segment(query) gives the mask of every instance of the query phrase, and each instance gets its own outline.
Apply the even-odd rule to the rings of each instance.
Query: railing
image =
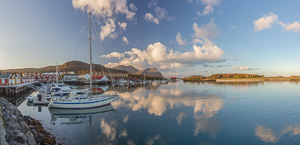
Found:
[[[16,83],[0,83],[0,86],[10,86],[23,84],[35,82],[36,81],[32,81],[28,82]]]

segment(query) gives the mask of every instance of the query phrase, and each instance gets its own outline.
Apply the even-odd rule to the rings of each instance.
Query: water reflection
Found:
[[[155,144],[158,139],[159,141],[160,136],[161,135],[157,134],[153,137],[147,138],[145,141],[145,142],[147,145],[151,145]]]
[[[194,135],[196,136],[198,135],[200,131],[207,134],[211,136],[211,138],[215,138],[217,133],[220,128],[220,124],[218,120],[215,118],[207,118],[209,119],[198,120],[195,125]]]
[[[157,86],[125,86],[121,87],[117,86],[112,86],[104,88],[100,86],[95,86],[94,93],[99,93],[107,89],[108,93],[118,92],[119,96],[113,101],[112,105],[104,109],[86,112],[54,110],[50,110],[46,107],[27,106],[25,101],[18,107],[24,115],[29,115],[39,120],[42,120],[43,126],[59,138],[59,142],[65,144],[117,144],[132,145],[145,144],[149,145],[160,144],[273,144],[299,144],[300,128],[300,123],[295,123],[295,120],[300,120],[300,101],[299,97],[300,91],[298,82],[247,82],[237,83],[233,82],[225,83],[210,82],[192,83],[187,83],[178,82]]]
[[[148,88],[138,88],[130,92],[125,92],[119,93],[119,99],[113,102],[112,104],[115,108],[119,108],[124,107],[132,110],[133,111],[146,110],[150,114],[157,116],[163,116],[166,112],[170,111],[179,107],[192,108],[192,112],[178,112],[178,115],[176,115],[176,119],[178,126],[181,126],[185,119],[190,115],[187,114],[192,114],[194,119],[195,124],[194,131],[194,136],[198,136],[200,132],[207,134],[212,138],[215,138],[216,135],[221,126],[219,122],[216,118],[211,118],[220,110],[224,107],[224,103],[220,96],[215,95],[211,95],[203,94],[203,96],[196,96],[190,95],[182,89],[172,88],[165,88],[161,87],[154,91]],[[152,144],[159,139],[159,135],[154,136],[156,137],[146,139],[146,144]],[[124,123],[127,122],[128,118],[124,118]]]
[[[77,110],[69,109],[59,109],[49,108],[49,110],[51,117],[51,125],[58,126],[64,130],[64,128],[67,128],[69,132],[68,136],[82,138],[80,137],[84,136],[84,140],[79,140],[72,138],[68,138],[67,143],[68,144],[80,144],[84,143],[85,144],[90,143],[88,144],[93,144],[93,142],[98,142],[93,139],[93,133],[99,134],[97,129],[95,123],[97,123],[99,119],[98,120],[99,115],[103,114],[103,113],[115,111],[115,109],[110,105],[108,105],[103,107],[91,109],[81,109]],[[100,123],[102,133],[106,135],[108,139],[113,140],[115,139],[116,132],[116,128],[111,127],[113,126],[110,125],[115,123],[114,122],[110,122],[110,124],[106,123],[104,118],[103,118]],[[80,136],[78,136],[78,132],[73,131],[79,129],[80,131]]]
[[[150,92],[144,93],[147,91],[144,87],[139,89],[137,89],[130,93],[128,92],[119,93],[120,99],[113,102],[113,106],[117,108],[122,107],[130,108],[133,111],[137,111],[143,109],[147,109],[148,113],[157,116],[162,116],[164,112],[165,112],[169,109],[173,109],[176,107],[183,106],[188,107],[192,107],[194,112],[195,118],[199,119],[203,118],[207,118],[211,117],[217,113],[220,109],[224,107],[224,104],[222,100],[219,96],[206,96],[202,97],[196,96],[185,96],[182,90],[161,88],[154,92]],[[184,116],[182,113],[178,120],[182,120]]]
[[[276,132],[273,130],[264,126],[259,125],[255,130],[255,135],[261,139],[263,141],[267,143],[275,143],[279,142],[280,138],[287,134],[296,135],[298,135],[300,132],[300,125],[285,125],[285,127],[281,130],[283,131]]]

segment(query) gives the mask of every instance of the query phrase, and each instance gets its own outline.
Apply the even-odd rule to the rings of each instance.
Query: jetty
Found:
[[[0,95],[3,95],[7,97],[10,96],[15,96],[21,93],[26,93],[26,91],[31,90],[37,88],[35,87],[41,83],[38,81],[34,81],[32,82],[24,83],[20,84],[8,85],[3,85],[1,86],[0,84]]]

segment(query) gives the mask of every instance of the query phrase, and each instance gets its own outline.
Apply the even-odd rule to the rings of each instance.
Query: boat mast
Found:
[[[58,76],[59,78],[58,71],[58,66],[56,61],[56,81],[58,85],[58,78],[59,80]]]
[[[90,92],[92,95],[92,52],[91,39],[92,39],[91,32],[91,12],[89,12],[89,36],[90,50]]]

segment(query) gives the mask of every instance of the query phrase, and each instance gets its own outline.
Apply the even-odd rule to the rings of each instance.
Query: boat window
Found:
[[[77,92],[78,96],[79,95],[85,94],[82,92]]]
[[[69,93],[63,93],[62,96],[68,96]]]

